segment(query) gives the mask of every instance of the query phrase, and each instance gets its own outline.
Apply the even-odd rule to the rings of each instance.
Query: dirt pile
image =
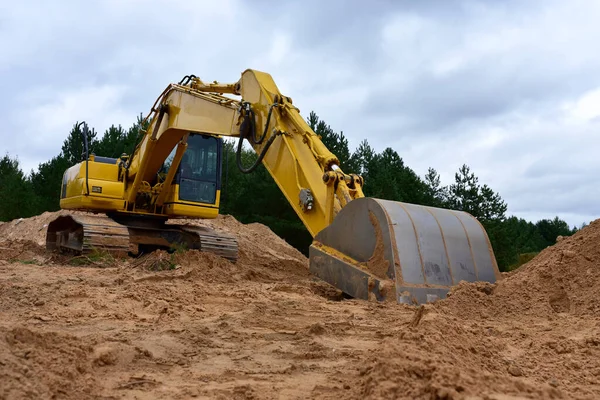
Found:
[[[41,263],[50,259],[52,255],[45,252],[45,248],[41,245],[30,240],[22,239],[9,239],[7,240],[0,240],[0,261],[9,262],[17,260]]]
[[[600,375],[600,301],[597,296],[600,285],[600,219],[569,238],[563,238],[554,246],[547,248],[531,261],[496,284],[478,283],[463,283],[452,290],[448,299],[421,307],[411,322],[402,324],[400,316],[389,324],[378,320],[377,326],[396,326],[375,332],[384,338],[379,347],[364,361],[364,365],[358,372],[358,380],[346,383],[362,398],[448,399],[569,398],[598,398]]]
[[[459,319],[440,313],[433,306],[425,306],[426,314],[416,326],[400,322],[401,317],[396,324],[400,329],[380,333],[383,339],[379,347],[363,363],[355,383],[348,382],[357,393],[357,398],[441,399],[501,399],[503,395],[522,396],[545,399],[565,398],[563,388],[557,388],[556,371],[551,371],[545,376],[536,371],[534,363],[526,362],[513,353],[513,345],[498,339],[505,334],[504,329],[492,324],[465,324]]]
[[[381,398],[477,400],[538,399],[600,399],[600,320],[593,295],[600,282],[586,271],[600,263],[600,252],[594,250],[600,231],[597,223],[546,251],[496,285],[465,284],[453,291],[451,298],[421,307],[343,299],[331,287],[314,279],[308,272],[306,258],[261,224],[244,225],[228,216],[209,221],[182,221],[191,224],[203,223],[239,237],[240,258],[236,264],[211,254],[194,251],[168,253],[159,251],[143,257],[110,262],[101,259],[87,260],[49,254],[43,249],[44,225],[57,214],[0,225],[0,233],[11,237],[0,244],[0,398],[176,398],[264,398],[377,399]],[[33,241],[17,239],[29,235]]]
[[[211,220],[183,220],[187,224],[198,224],[211,227],[218,231],[228,233],[236,236],[238,240],[239,250],[239,262],[246,267],[258,265],[266,266],[285,275],[289,273],[296,274],[299,267],[302,267],[307,270],[308,264],[307,258],[300,252],[278,236],[266,226],[258,223],[242,224],[233,217],[227,215]],[[179,219],[176,223],[181,223]]]
[[[0,327],[0,385],[0,398],[4,399],[21,398],[52,398],[54,394],[58,397],[88,397],[97,389],[94,375],[91,372],[91,362],[92,348],[73,336],[54,332],[48,333],[35,332],[25,327],[20,326],[9,329]]]
[[[286,276],[290,274],[295,275],[308,276],[307,258],[300,252],[271,231],[267,226],[258,223],[248,224],[242,224],[233,217],[226,215],[219,215],[216,219],[210,220],[179,219],[170,221],[167,223],[178,224],[201,225],[211,227],[216,230],[234,235],[238,238],[239,250],[239,262],[243,267],[253,269],[256,264],[266,268],[271,272],[276,271]],[[2,242],[7,241],[18,242],[29,241],[45,247],[46,228],[51,221],[61,215],[68,213],[73,213],[77,215],[87,215],[83,212],[61,211],[55,212],[46,212],[40,215],[29,218],[23,218],[0,224],[0,250],[10,248],[14,250],[10,243],[3,246]],[[260,271],[255,271],[260,275]]]
[[[279,237],[266,226],[258,223],[248,224],[242,224],[233,217],[229,216],[220,216],[213,220],[194,220],[179,219],[168,223],[209,226],[219,232],[231,234],[237,238],[239,251],[238,260],[234,263],[210,253],[206,253],[194,250],[169,254],[164,251],[154,252],[130,263],[134,266],[152,270],[159,270],[181,268],[185,273],[189,273],[206,282],[230,283],[244,281],[269,282],[286,281],[286,282],[302,280],[311,276],[308,270],[308,260],[303,254]]]
[[[0,225],[0,242],[4,240],[27,240],[32,241],[40,245],[45,245],[46,229],[49,223],[57,217],[68,212],[62,210],[55,212],[45,212],[42,214],[29,218],[21,218],[6,222]],[[84,213],[75,211],[77,212],[69,212],[74,214],[83,215]]]
[[[179,253],[170,254],[165,251],[159,250],[143,256],[129,263],[134,268],[151,272],[157,272],[161,271],[163,273],[153,273],[142,279],[154,280],[171,279],[192,279],[206,284],[219,283],[231,283],[240,282],[252,273],[239,265],[233,263],[214,254],[191,250]]]
[[[564,238],[555,245],[545,249],[535,258],[515,271],[506,275],[504,279],[494,285],[482,284],[461,284],[452,291],[448,300],[441,303],[441,307],[463,317],[473,317],[494,318],[499,316],[512,317],[521,315],[544,316],[551,316],[561,313],[568,313],[579,316],[600,314],[600,297],[597,292],[600,287],[600,219],[570,237]]]

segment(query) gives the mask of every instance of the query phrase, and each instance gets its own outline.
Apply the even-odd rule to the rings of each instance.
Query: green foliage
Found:
[[[445,207],[449,206],[450,200],[450,193],[448,187],[443,187],[441,184],[441,179],[439,173],[435,169],[430,167],[426,175],[425,174],[424,182],[426,186],[425,193],[425,204],[435,207]]]
[[[120,124],[117,128],[113,125],[107,129],[100,140],[95,145],[94,152],[99,156],[117,158],[124,154],[131,154],[136,144],[141,133],[142,117],[138,116],[137,122],[132,125],[126,132]]]
[[[504,219],[507,208],[506,204],[499,195],[486,185],[481,186],[478,179],[467,165],[463,165],[455,175],[455,183],[449,186],[449,190],[450,194],[448,204],[449,208],[467,212],[479,219],[483,223],[493,221],[500,221]]]
[[[517,263],[510,265],[507,269],[508,271],[512,271],[518,268],[527,263],[537,256],[540,252],[531,252],[529,253],[519,254]]]
[[[81,266],[85,266],[108,267],[112,267],[116,265],[118,261],[110,252],[104,249],[98,248],[93,248],[91,252],[88,254],[81,255],[70,258],[68,262],[70,265]]]
[[[9,221],[21,217],[28,217],[34,215],[35,209],[35,197],[31,183],[24,175],[21,169],[17,158],[11,158],[7,153],[0,161],[0,221]]]
[[[83,140],[80,129],[75,123],[63,143],[60,154],[45,162],[39,164],[37,171],[31,171],[29,177],[26,179],[18,167],[18,161],[7,158],[3,159],[5,166],[0,172],[4,184],[0,183],[0,200],[4,205],[0,210],[0,221],[39,214],[45,211],[54,211],[59,210],[60,193],[63,174],[70,167],[83,160]],[[126,132],[121,126],[115,127],[114,125],[107,129],[99,141],[95,129],[90,129],[89,142],[90,154],[95,153],[100,156],[115,158],[132,151],[140,135],[142,120],[141,116]],[[24,190],[28,195],[17,196],[16,201],[13,194],[2,196],[3,187],[8,193],[17,193]],[[13,191],[14,186],[18,189]]]
[[[489,222],[484,225],[494,249],[495,255],[500,268],[505,269],[516,262],[519,254],[539,251],[544,248],[541,235],[533,223],[512,216],[502,221],[495,221]]]
[[[351,169],[347,172],[359,174],[364,176],[367,170],[367,166],[371,162],[375,156],[375,152],[373,148],[369,145],[365,138],[359,145],[358,147],[352,154],[349,161],[350,167]]]
[[[557,236],[569,236],[574,233],[575,233],[575,229],[570,229],[568,225],[565,221],[561,220],[556,216],[553,220],[545,219],[541,220],[536,223],[536,227],[540,234],[542,238],[544,247],[549,246],[555,245]]]
[[[59,203],[62,178],[65,171],[70,165],[67,159],[61,154],[44,163],[39,164],[37,172],[31,170],[30,179],[35,194],[36,200],[35,205],[36,213],[40,213],[46,211],[55,211],[59,210]]]
[[[325,146],[337,157],[340,162],[339,166],[343,171],[347,170],[349,166],[348,164],[350,160],[350,152],[347,138],[344,136],[343,132],[337,133],[327,124],[322,120],[312,111],[307,119],[308,124],[314,132],[318,135]]]
[[[69,165],[73,165],[83,160],[84,158],[84,142],[82,132],[82,128],[76,122],[63,143],[61,155],[66,159]],[[93,128],[90,128],[88,134],[88,145],[90,154],[94,152],[97,142],[96,138],[97,134]]]
[[[173,255],[178,254],[182,254],[189,250],[188,246],[184,243],[172,243],[170,246],[169,252]]]
[[[397,201],[422,204],[425,200],[427,191],[427,187],[423,180],[410,168],[404,164],[404,162],[397,152],[390,148],[386,148],[382,153],[376,154],[370,154],[371,150],[366,147],[367,155],[364,166],[363,175],[365,182],[364,191],[367,196]]]
[[[100,140],[95,145],[94,153],[99,156],[116,158],[125,152],[125,142],[127,137],[127,133],[120,125],[117,127],[111,125]]]
[[[26,265],[36,265],[39,263],[35,260],[16,260],[20,263]]]

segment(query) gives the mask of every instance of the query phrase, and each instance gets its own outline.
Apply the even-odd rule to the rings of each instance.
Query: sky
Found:
[[[305,118],[313,110],[336,131],[343,131],[353,149],[365,138],[378,152],[390,146],[422,177],[430,166],[439,172],[444,184],[451,183],[458,168],[466,163],[481,181],[499,193],[508,205],[508,214],[534,221],[557,216],[576,226],[600,217],[600,26],[600,0],[490,0],[486,1],[332,0],[273,1],[259,0],[146,0],[55,1],[25,0],[18,2],[0,1],[0,119],[0,153],[17,157],[25,173],[59,153],[62,143],[75,122],[84,120],[101,133],[113,124],[129,127],[141,112],[145,115],[163,88],[191,73],[206,81],[236,82],[247,67],[271,73],[281,92],[292,98]]]

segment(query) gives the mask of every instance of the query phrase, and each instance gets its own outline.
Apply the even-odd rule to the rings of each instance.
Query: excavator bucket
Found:
[[[348,203],[338,214],[330,225],[317,234],[309,252],[311,272],[354,298],[387,301],[395,299],[398,303],[421,304],[446,297],[450,288],[462,281],[484,281],[492,283],[501,278],[489,239],[484,229],[477,219],[465,212],[370,198],[359,198]]]

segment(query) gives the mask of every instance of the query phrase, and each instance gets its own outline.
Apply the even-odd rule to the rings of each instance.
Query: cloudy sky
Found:
[[[509,213],[531,220],[560,216],[574,226],[600,217],[600,15],[600,0],[459,1],[364,1],[168,0],[45,1],[26,0],[0,3],[0,119],[0,151],[18,157],[25,172],[57,154],[73,122],[85,120],[101,133],[112,124],[132,125],[139,113],[146,113],[157,96],[167,84],[192,73],[208,81],[236,82],[244,68],[254,68],[271,73],[283,93],[290,96],[306,117],[312,109],[336,130],[344,132],[353,148],[365,137],[378,151],[392,146],[420,176],[431,166],[440,171],[444,183],[450,183],[457,168],[466,162],[479,178],[501,194],[509,206]]]

